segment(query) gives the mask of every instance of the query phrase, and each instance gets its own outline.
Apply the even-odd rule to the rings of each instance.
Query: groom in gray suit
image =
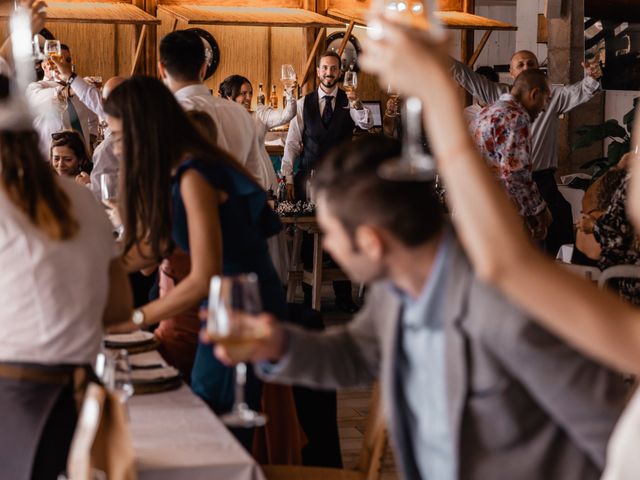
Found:
[[[619,376],[587,359],[532,322],[498,292],[477,278],[464,254],[430,184],[417,182],[392,182],[379,179],[377,169],[382,162],[399,154],[398,144],[390,140],[368,138],[348,145],[328,156],[316,173],[317,216],[325,235],[324,246],[354,281],[376,282],[369,291],[365,307],[349,324],[318,333],[280,324],[266,315],[251,319],[268,330],[267,338],[256,346],[252,356],[266,380],[330,388],[341,388],[367,384],[379,378],[388,426],[402,478],[429,480],[579,480],[598,479],[604,466],[606,442],[622,409],[626,392]],[[227,352],[218,344],[216,354],[224,360]]]

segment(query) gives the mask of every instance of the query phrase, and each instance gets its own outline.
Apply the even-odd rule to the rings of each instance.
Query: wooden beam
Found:
[[[347,45],[352,32],[355,25],[355,21],[351,20],[345,32],[344,36],[337,52],[338,56],[342,56]]]
[[[484,34],[480,41],[478,46],[471,57],[467,63],[468,66],[472,68],[475,64],[486,44],[493,30],[487,30]]]
[[[171,32],[175,32],[177,28],[178,23],[178,19],[179,18],[175,17],[173,22]]]
[[[310,71],[315,64],[315,59],[317,52],[324,37],[326,30],[325,28],[321,28],[318,32],[315,42],[310,52],[305,66],[303,79],[300,85],[304,86],[309,79],[310,75]]]
[[[135,52],[133,59],[131,71],[131,75],[134,75],[138,63],[141,55],[145,37],[147,32],[147,25],[143,25]]]

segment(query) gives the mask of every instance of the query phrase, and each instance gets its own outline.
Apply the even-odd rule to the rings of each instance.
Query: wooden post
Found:
[[[304,73],[302,81],[300,85],[304,86],[309,79],[310,74],[315,64],[316,55],[322,41],[325,35],[326,28],[321,28],[318,33],[314,44],[310,52],[304,69]]]
[[[345,32],[345,34],[339,47],[337,54],[341,57],[347,45],[352,32],[355,25],[355,21],[351,20]]]
[[[130,75],[134,75],[138,63],[142,52],[142,47],[143,47],[148,25],[144,24],[142,27],[140,35],[135,52],[133,59]]]
[[[485,46],[493,30],[486,30],[478,46],[467,63],[469,67],[473,68],[478,58]]]
[[[462,63],[468,63],[472,57],[474,49],[474,30],[466,29],[461,31],[461,57],[460,59]],[[475,12],[475,0],[463,0],[463,12],[474,14]],[[472,96],[468,92],[465,96],[465,105],[471,105],[473,101]]]

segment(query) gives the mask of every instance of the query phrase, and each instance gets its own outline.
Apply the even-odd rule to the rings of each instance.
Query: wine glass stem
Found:
[[[420,100],[416,97],[410,97],[406,99],[405,106],[403,110],[404,118],[404,134],[402,152],[404,159],[412,159],[420,154],[422,150],[422,105]]]
[[[247,367],[245,363],[238,363],[235,368],[235,392],[234,411],[247,405],[245,403],[244,392],[246,384],[246,377]]]

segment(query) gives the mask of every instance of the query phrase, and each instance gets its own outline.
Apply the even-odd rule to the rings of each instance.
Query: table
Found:
[[[129,401],[130,428],[138,465],[138,479],[143,480],[264,480],[263,474],[256,463],[200,398],[199,398],[184,384],[180,389],[168,392],[132,397]],[[157,363],[163,362],[157,352],[148,352],[143,355],[158,355]]]
[[[321,311],[321,287],[323,282],[342,280],[348,280],[347,276],[338,268],[323,268],[323,258],[322,235],[315,216],[301,216],[299,217],[281,217],[281,222],[286,225],[291,225],[295,226],[291,259],[291,264],[287,284],[287,303],[293,303],[298,283],[305,283],[310,285],[312,289],[312,309]],[[305,232],[313,236],[313,262],[311,271],[305,271],[301,259],[302,235]]]

